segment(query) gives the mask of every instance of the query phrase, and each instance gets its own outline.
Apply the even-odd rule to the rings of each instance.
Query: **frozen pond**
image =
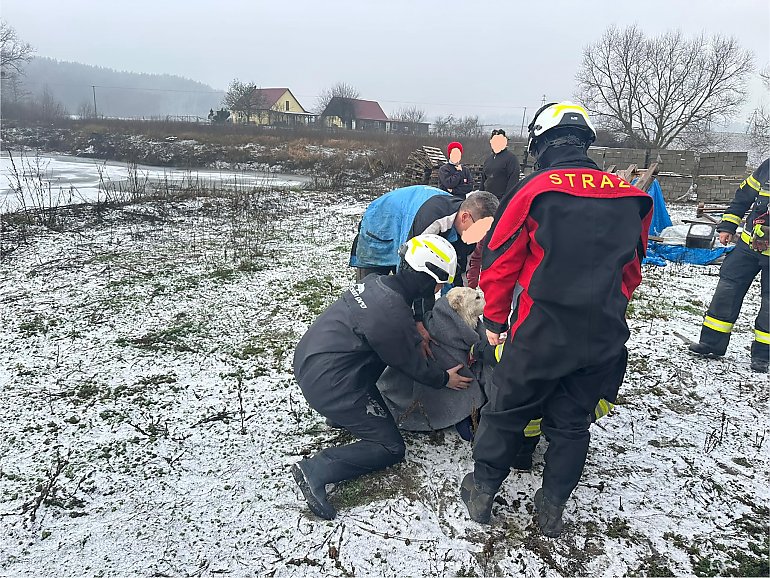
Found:
[[[184,169],[148,166],[60,155],[37,155],[26,153],[22,156],[12,152],[13,158],[4,151],[0,157],[0,212],[16,211],[22,204],[17,191],[19,187],[24,191],[24,203],[28,206],[47,207],[105,200],[108,191],[119,191],[134,190],[138,187],[196,185],[208,188],[237,188],[241,187],[284,188],[300,186],[310,181],[310,177],[305,176],[256,171],[246,172],[205,169]]]

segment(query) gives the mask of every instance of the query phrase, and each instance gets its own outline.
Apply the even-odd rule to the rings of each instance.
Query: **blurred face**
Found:
[[[454,164],[458,164],[461,160],[462,155],[461,151],[457,148],[453,148],[450,154],[449,158],[450,162]]]
[[[456,223],[456,228],[464,243],[469,244],[473,244],[481,241],[490,229],[494,219],[493,217],[489,217],[478,219],[475,218],[470,211],[461,211],[458,215],[459,222]]]
[[[490,145],[495,155],[505,149],[508,145],[508,140],[506,136],[499,134],[493,136],[490,140]]]

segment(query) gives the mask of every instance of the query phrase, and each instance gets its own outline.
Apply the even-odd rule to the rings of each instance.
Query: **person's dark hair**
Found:
[[[465,201],[461,204],[460,209],[470,211],[475,219],[479,219],[494,216],[499,206],[499,199],[493,194],[486,191],[476,191],[469,194]]]
[[[491,133],[490,139],[495,136],[497,135],[501,135],[505,137],[506,137],[506,134],[504,130],[502,129],[493,129]]]

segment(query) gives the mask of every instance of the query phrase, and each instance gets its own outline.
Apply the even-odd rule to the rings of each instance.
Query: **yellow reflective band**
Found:
[[[565,111],[570,110],[578,111],[588,117],[588,113],[582,106],[574,104],[561,104],[554,106],[553,118],[557,118],[557,116]]]
[[[432,250],[443,260],[449,264],[451,258],[438,248],[435,244],[430,241],[424,241],[425,246],[426,246]]]
[[[770,344],[770,333],[765,332],[755,329],[755,340],[759,343],[766,344]]]
[[[759,191],[759,196],[770,197],[770,191],[762,190]]]
[[[738,225],[740,225],[742,219],[738,216],[733,214],[726,213],[722,215],[722,220],[731,223]]]
[[[609,414],[609,412],[616,406],[604,399],[600,399],[595,409],[595,416],[596,420]]]
[[[494,351],[496,362],[500,362],[503,353],[504,343],[495,347]]]
[[[753,177],[753,175],[751,175],[743,182],[752,188],[758,191],[760,191],[761,187],[761,185],[758,180]]]
[[[730,333],[733,327],[732,323],[725,322],[706,315],[704,320],[703,325],[715,331],[723,333]]]
[[[542,418],[538,418],[530,421],[528,425],[525,427],[524,432],[525,437],[535,437],[541,435],[540,423],[541,425]]]
[[[750,246],[751,246],[752,240],[752,236],[745,230],[741,232],[741,238],[743,242]],[[770,247],[768,250],[762,251],[761,255],[770,255]]]

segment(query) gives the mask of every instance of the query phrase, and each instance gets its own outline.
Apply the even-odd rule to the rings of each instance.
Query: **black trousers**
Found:
[[[760,274],[761,307],[755,320],[755,338],[752,344],[751,357],[756,360],[768,360],[770,353],[770,309],[768,305],[768,290],[770,257],[753,250],[743,241],[739,239],[734,250],[727,254],[720,270],[720,279],[707,312],[701,331],[700,342],[708,346],[714,353],[722,355],[726,352],[734,322],[737,320],[746,294],[757,274]]]
[[[350,479],[391,466],[403,460],[405,453],[405,443],[394,419],[374,383],[362,388],[360,384],[328,383],[321,377],[308,382],[303,379],[299,380],[300,387],[310,406],[321,414],[346,429],[360,440],[352,444],[324,449],[309,459],[313,462],[313,470],[321,473],[319,481],[328,484]]]
[[[542,417],[541,430],[550,443],[546,452],[543,485],[544,494],[553,503],[564,504],[581,478],[590,440],[589,429],[596,405],[608,389],[608,384],[622,378],[625,374],[627,355],[625,347],[620,354],[605,363],[580,369],[560,378],[548,379],[530,379],[517,370],[516,358],[505,350],[499,364],[495,370],[487,404],[482,408],[479,429],[475,438],[473,457],[475,462],[474,475],[476,484],[490,493],[495,493],[508,475],[525,440],[523,432],[530,420]]]

